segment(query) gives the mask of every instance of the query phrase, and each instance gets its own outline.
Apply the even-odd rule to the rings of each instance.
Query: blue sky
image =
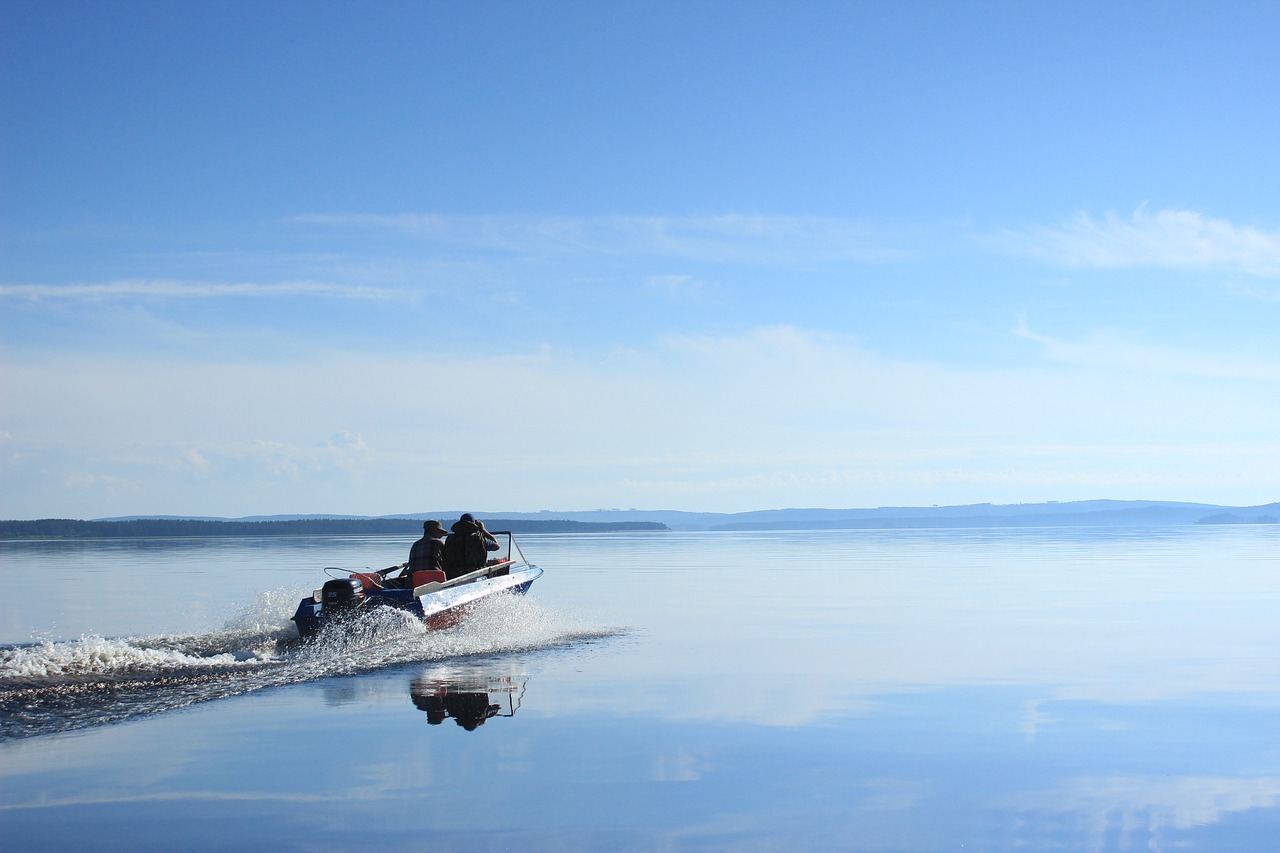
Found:
[[[0,6],[0,479],[0,517],[530,510],[623,507],[723,510],[1119,498],[1251,504],[1280,500],[1280,166],[1275,54],[1280,10],[1258,3],[31,3]]]

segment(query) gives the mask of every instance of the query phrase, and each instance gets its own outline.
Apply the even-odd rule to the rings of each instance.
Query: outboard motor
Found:
[[[335,617],[348,614],[364,603],[365,595],[362,582],[356,578],[329,579],[322,587],[321,600],[323,607],[323,612],[326,617]]]

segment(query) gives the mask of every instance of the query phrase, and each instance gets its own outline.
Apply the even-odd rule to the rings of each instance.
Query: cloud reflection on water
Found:
[[[536,610],[494,615],[556,625],[627,626],[622,633],[512,650],[481,644],[447,660],[392,662],[361,674],[296,684],[124,724],[0,746],[5,828],[51,823],[50,814],[99,814],[95,807],[122,804],[141,814],[181,813],[194,822],[233,819],[242,838],[259,843],[282,827],[322,833],[337,849],[356,849],[359,830],[388,842],[402,832],[444,843],[461,837],[528,849],[600,849],[621,841],[643,849],[741,849],[741,845],[822,849],[832,837],[856,839],[863,849],[1265,849],[1280,821],[1280,770],[1272,743],[1277,702],[1274,550],[1265,531],[1194,531],[1158,535],[991,532],[850,533],[538,539],[536,551],[548,574],[528,599]],[[485,708],[502,703],[504,689],[515,715],[476,726],[429,725],[430,699],[452,692],[486,695]],[[387,815],[375,830],[352,822],[367,803]],[[475,791],[504,804],[501,810],[475,812]]]

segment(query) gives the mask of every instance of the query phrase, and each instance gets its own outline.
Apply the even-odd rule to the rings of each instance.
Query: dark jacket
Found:
[[[489,551],[499,550],[501,546],[492,536],[484,533],[479,526],[471,522],[460,521],[451,526],[451,532],[445,544],[444,561],[444,569],[450,579],[486,565]]]

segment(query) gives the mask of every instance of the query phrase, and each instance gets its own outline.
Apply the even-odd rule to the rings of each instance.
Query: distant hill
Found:
[[[1280,524],[1280,503],[1243,507],[1179,502],[1092,500],[1088,501],[1004,505],[982,504],[936,507],[889,507],[853,509],[793,508],[734,513],[687,512],[666,510],[608,509],[568,512],[476,512],[490,529],[527,533],[595,533],[641,531],[715,531],[1052,527],[1141,527],[1207,524]],[[418,535],[424,519],[440,519],[447,526],[462,513],[457,510],[374,517],[330,515],[288,515],[239,518],[131,517],[91,520],[48,519],[32,521],[0,521],[0,539],[195,536],[353,535]]]
[[[532,519],[552,517],[599,523],[631,521],[657,522],[679,531],[709,530],[866,529],[1091,526],[1170,526],[1209,523],[1276,523],[1280,518],[1280,502],[1250,508],[1182,502],[1091,500],[1087,501],[1000,505],[990,504],[926,507],[889,507],[842,509],[819,508],[788,508],[735,513],[688,512],[663,510],[607,509],[529,513],[509,512],[476,513],[481,517],[499,516],[510,519]],[[455,512],[411,514],[415,518],[450,518],[459,515]]]
[[[102,538],[227,537],[338,535],[400,535],[416,537],[422,534],[422,520],[409,518],[347,518],[339,517],[254,520],[188,519],[168,517],[101,520],[46,519],[26,521],[0,521],[0,539],[79,539]],[[486,519],[486,527],[491,530],[519,533],[603,533],[633,531],[660,531],[669,529],[664,525],[654,522],[586,522],[564,519]]]

